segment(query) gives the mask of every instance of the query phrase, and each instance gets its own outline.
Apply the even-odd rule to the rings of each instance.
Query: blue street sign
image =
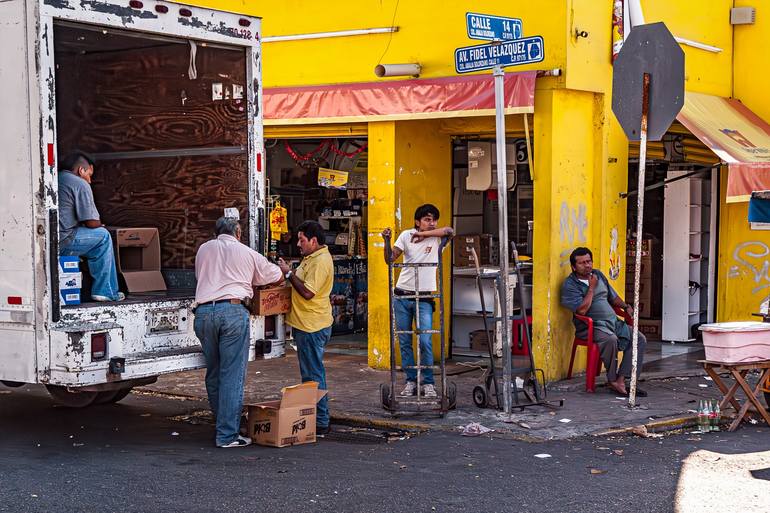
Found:
[[[455,68],[457,73],[465,73],[493,68],[497,66],[503,67],[540,62],[544,60],[544,45],[542,36],[533,36],[516,40],[499,43],[493,43],[459,48],[455,49]]]
[[[518,39],[522,37],[522,20],[517,18],[509,18],[468,12],[466,14],[467,34],[470,39],[486,40],[493,41],[498,40],[502,41]]]

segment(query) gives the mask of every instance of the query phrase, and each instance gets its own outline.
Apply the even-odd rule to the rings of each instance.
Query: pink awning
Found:
[[[264,116],[266,125],[308,124],[417,119],[477,116],[489,116],[495,113],[493,77],[489,74],[451,77],[314,86],[265,88],[264,93]],[[534,113],[534,100],[536,71],[505,74],[505,114]]]

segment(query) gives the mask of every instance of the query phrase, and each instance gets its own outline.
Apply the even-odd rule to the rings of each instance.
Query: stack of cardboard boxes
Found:
[[[662,272],[661,241],[651,238],[642,239],[639,302],[639,331],[644,334],[648,340],[660,340],[661,332]],[[634,277],[637,241],[634,237],[627,239],[626,280],[625,300],[632,304],[634,295]]]
[[[467,235],[458,235],[453,239],[454,255],[454,265],[457,267],[474,267],[476,264],[473,257],[474,250],[479,260],[479,265],[490,265],[495,266],[499,264],[499,252],[496,238],[489,234],[469,234]]]
[[[79,269],[79,257],[75,256],[59,256],[59,287],[60,301],[62,305],[76,305],[81,303],[82,274]]]

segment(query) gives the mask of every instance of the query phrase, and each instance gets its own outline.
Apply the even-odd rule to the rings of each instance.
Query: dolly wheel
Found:
[[[391,395],[390,384],[380,384],[381,402],[384,409],[389,410],[389,411],[393,409],[393,401]]]
[[[488,405],[488,395],[485,387],[480,385],[476,385],[473,389],[473,401],[476,406],[480,408],[486,408]]]

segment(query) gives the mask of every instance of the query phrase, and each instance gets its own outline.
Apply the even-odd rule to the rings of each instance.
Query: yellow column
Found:
[[[384,244],[380,232],[387,227],[391,227],[394,232],[400,230],[400,224],[396,225],[396,183],[395,122],[369,122],[368,133],[368,245],[367,249],[368,259],[368,363],[373,368],[389,368],[390,350],[390,322],[388,296],[388,270],[383,258]]]
[[[566,375],[574,332],[571,322],[571,313],[560,305],[560,287],[570,271],[569,254],[575,247],[584,246],[591,248],[598,262],[603,261],[605,230],[615,214],[610,212],[604,222],[602,213],[607,207],[604,201],[597,201],[595,196],[612,196],[604,184],[603,171],[605,167],[607,138],[605,127],[606,119],[603,96],[592,93],[560,89],[556,90],[540,90],[536,92],[534,136],[535,159],[534,208],[534,256],[533,327],[536,364],[545,370],[547,380],[557,379]],[[585,361],[582,355],[576,365],[577,370],[581,369]]]

